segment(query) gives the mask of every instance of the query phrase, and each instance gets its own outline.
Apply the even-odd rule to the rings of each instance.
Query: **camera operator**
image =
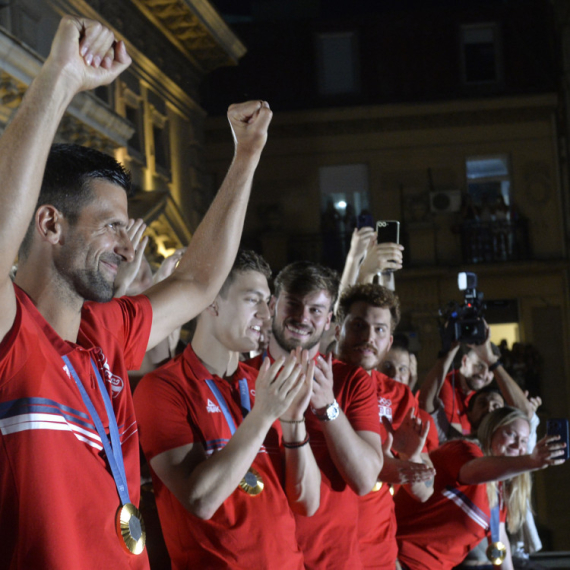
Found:
[[[483,321],[486,330],[485,341],[478,345],[465,345],[455,342],[447,353],[441,352],[434,366],[428,373],[419,393],[420,406],[432,415],[438,428],[440,443],[461,435],[467,435],[473,431],[468,416],[469,401],[476,391],[488,385],[495,379],[506,404],[519,409],[530,419],[534,414],[534,409],[519,386],[509,375],[500,361],[498,349],[489,341],[489,330],[487,324]],[[449,371],[456,355],[462,345],[464,353],[459,368]]]

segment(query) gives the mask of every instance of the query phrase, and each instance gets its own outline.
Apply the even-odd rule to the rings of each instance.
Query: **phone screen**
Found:
[[[378,243],[393,243],[400,244],[400,222],[393,220],[382,220],[377,222],[376,227],[378,238]]]
[[[556,443],[566,443],[566,447],[564,450],[564,456],[557,457],[556,459],[564,458],[566,460],[570,459],[569,438],[569,424],[568,419],[562,418],[560,419],[551,419],[547,420],[547,435],[560,435],[560,440]]]

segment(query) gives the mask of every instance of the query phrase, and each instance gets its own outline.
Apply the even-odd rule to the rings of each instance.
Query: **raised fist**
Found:
[[[268,128],[272,118],[272,112],[267,102],[257,100],[238,104],[234,104],[229,107],[227,115],[231,126],[237,153],[244,152],[256,154],[261,152],[266,144]]]

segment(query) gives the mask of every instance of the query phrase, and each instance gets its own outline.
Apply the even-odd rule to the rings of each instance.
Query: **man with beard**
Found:
[[[296,516],[297,539],[304,554],[306,568],[317,570],[324,568],[356,570],[362,568],[357,538],[358,496],[371,492],[382,466],[382,455],[376,399],[370,377],[362,370],[319,354],[319,340],[330,325],[333,307],[338,291],[338,277],[333,270],[308,262],[296,262],[284,268],[275,279],[275,293],[272,300],[273,324],[268,354],[272,360],[285,356],[293,349],[300,347],[309,351],[309,357],[315,359],[315,373],[309,411],[305,413],[306,427],[322,478],[320,509],[311,517]],[[262,361],[261,356],[249,362],[259,369]]]
[[[347,288],[339,300],[337,314],[337,357],[344,362],[361,367],[370,375],[376,389],[379,416],[382,423],[384,447],[384,464],[373,492],[359,499],[359,520],[358,525],[361,556],[365,568],[392,570],[396,567],[397,550],[395,509],[390,484],[404,484],[404,489],[419,501],[426,501],[432,494],[434,473],[427,455],[422,455],[430,425],[413,416],[418,404],[408,387],[375,370],[389,350],[393,339],[392,334],[400,319],[399,299],[393,292],[378,284],[361,284]],[[398,452],[397,459],[392,453],[391,448]]]
[[[469,402],[474,393],[488,385],[495,379],[506,404],[521,409],[530,419],[535,411],[520,388],[503,367],[497,347],[491,343],[487,327],[487,339],[483,344],[464,346],[460,368],[449,371],[455,357],[461,345],[456,343],[449,352],[441,355],[428,373],[419,393],[419,402],[421,407],[434,417],[437,426],[441,443],[457,435],[469,435],[472,430],[468,415]]]
[[[116,41],[113,32],[95,21],[69,16],[62,19],[47,60],[28,89],[20,107],[0,140],[0,230],[2,234],[2,282],[0,286],[0,500],[0,568],[16,569],[65,568],[149,568],[144,547],[144,528],[137,509],[140,487],[138,436],[130,389],[125,384],[128,369],[137,369],[146,351],[211,303],[227,276],[236,254],[253,175],[264,145],[272,112],[260,101],[230,107],[228,114],[236,145],[235,159],[215,200],[173,275],[141,296],[111,300],[118,266],[133,259],[133,248],[128,236],[127,190],[131,184],[125,170],[106,154],[76,146],[50,146],[67,106],[77,93],[111,83],[131,62],[123,42]],[[14,284],[10,279],[10,270],[17,253],[20,261]]]
[[[263,323],[269,316],[269,265],[253,251],[240,251],[230,275],[213,303],[199,315],[192,342],[181,355],[144,377],[135,393],[135,405],[140,427],[142,445],[151,467],[161,524],[174,569],[199,568],[303,570],[303,556],[295,538],[295,522],[292,511],[309,516],[318,508],[320,494],[320,474],[309,445],[303,417],[311,395],[313,364],[306,355],[292,354],[277,360],[270,369],[268,358],[259,372],[238,360],[240,353],[257,348]]]

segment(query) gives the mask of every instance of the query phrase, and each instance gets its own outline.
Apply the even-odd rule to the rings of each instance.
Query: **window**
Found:
[[[336,33],[323,33],[318,35],[317,42],[318,86],[320,95],[339,95],[355,93],[359,91],[359,72],[357,62],[357,40],[354,32],[338,32]]]
[[[144,130],[143,123],[143,114],[140,106],[134,106],[126,102],[125,107],[125,117],[135,127],[135,131],[128,143],[128,149],[132,155],[132,150],[137,157],[144,155],[144,143],[143,134]]]
[[[368,175],[368,166],[364,164],[355,164],[351,165],[325,166],[319,169],[319,181],[321,197],[321,211],[334,213],[331,209],[331,205],[338,215],[341,230],[352,231],[351,224],[356,223],[355,219],[362,211],[369,208],[368,190],[369,186]]]
[[[464,85],[496,84],[502,80],[502,61],[500,51],[499,33],[496,23],[465,25],[461,27],[461,52],[463,79]]]
[[[468,157],[466,160],[466,172],[468,193],[473,204],[480,207],[486,205],[492,207],[501,202],[508,206],[511,204],[511,186],[509,161],[507,155],[497,155],[493,156]]]

